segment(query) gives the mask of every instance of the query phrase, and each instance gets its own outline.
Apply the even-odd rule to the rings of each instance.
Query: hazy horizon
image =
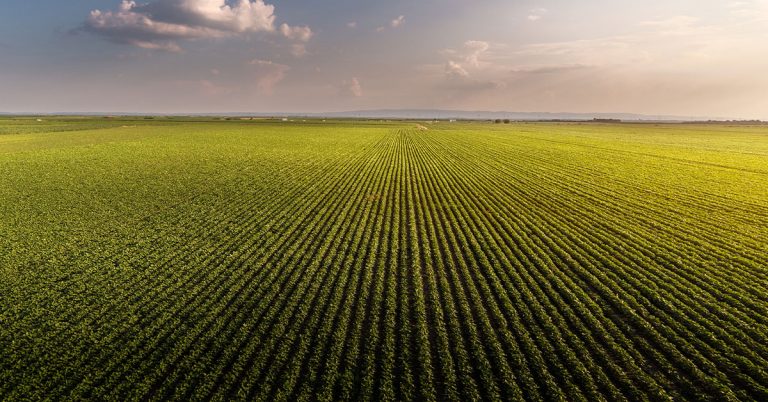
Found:
[[[511,119],[519,121],[576,120],[609,119],[623,119],[627,121],[653,121],[692,122],[708,120],[715,121],[749,121],[762,119],[747,119],[724,116],[692,116],[611,112],[607,113],[599,112],[528,112],[493,110],[426,109],[398,109],[385,108],[381,109],[345,110],[310,112],[297,111],[293,112],[276,111],[270,112],[251,111],[187,112],[182,111],[166,112],[134,111],[128,112],[116,110],[110,111],[64,111],[34,112],[24,111],[8,112],[0,110],[0,116],[41,117],[45,116],[94,117],[104,116],[127,117],[155,116],[160,117],[249,117],[261,118],[270,117],[276,118],[283,117],[318,119],[351,118],[366,118],[377,119],[381,118],[396,119],[442,119],[455,118],[465,120]]]
[[[192,0],[79,0],[47,4],[10,0],[0,15],[0,111],[9,113],[96,112],[151,113],[306,113],[385,109],[425,109],[568,113],[616,113],[768,119],[768,78],[762,72],[768,70],[768,1],[681,1],[671,4],[659,0],[610,2],[606,0],[574,2],[540,0],[467,2],[447,0],[377,2],[372,4],[343,0],[321,2]]]

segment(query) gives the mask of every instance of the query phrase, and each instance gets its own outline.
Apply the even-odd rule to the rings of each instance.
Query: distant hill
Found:
[[[624,113],[580,113],[522,112],[484,111],[441,110],[421,109],[381,109],[379,110],[366,110],[311,114],[332,118],[354,117],[365,118],[444,119],[486,120],[505,119],[530,121],[543,120],[581,120],[604,119],[617,119],[627,121],[698,121],[714,119],[710,117],[681,116],[667,115],[651,115]]]

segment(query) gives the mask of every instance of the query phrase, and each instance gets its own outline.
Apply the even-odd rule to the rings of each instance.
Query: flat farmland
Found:
[[[109,400],[570,400],[768,400],[768,127],[747,125],[518,123],[513,124],[337,121],[216,120],[199,118],[0,118],[0,399]]]

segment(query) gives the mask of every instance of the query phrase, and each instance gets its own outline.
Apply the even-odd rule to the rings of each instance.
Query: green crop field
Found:
[[[0,400],[107,400],[521,400],[768,400],[768,126],[616,124],[516,124],[330,121],[223,120],[196,118],[42,118],[0,118]]]

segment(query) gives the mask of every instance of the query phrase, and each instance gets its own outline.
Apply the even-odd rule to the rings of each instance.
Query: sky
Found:
[[[136,113],[321,112],[375,109],[441,109],[531,112],[635,113],[691,116],[768,119],[768,0],[474,0],[367,1],[353,0],[6,0],[0,3],[0,112],[129,112]]]

